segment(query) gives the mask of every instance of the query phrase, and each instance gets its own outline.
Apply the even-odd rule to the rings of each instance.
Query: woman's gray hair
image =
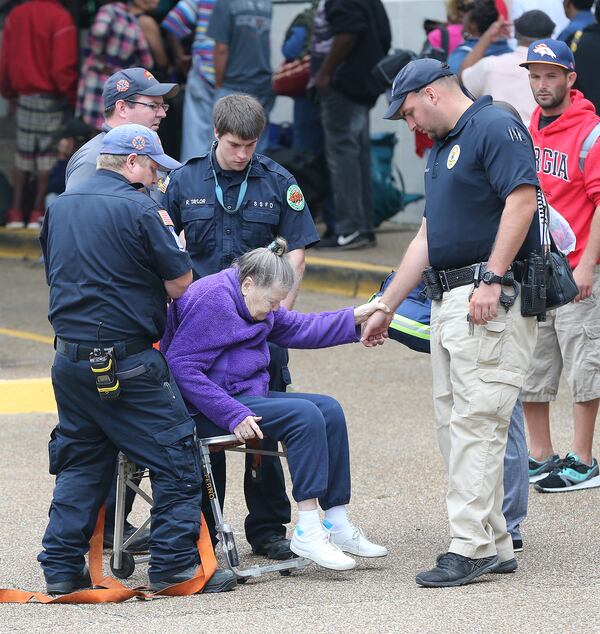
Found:
[[[283,290],[290,290],[294,283],[294,273],[287,254],[288,249],[286,240],[281,237],[277,237],[266,247],[257,248],[242,255],[239,259],[235,261],[233,266],[238,269],[240,284],[246,277],[251,277],[257,286],[267,288],[276,285],[280,286]]]

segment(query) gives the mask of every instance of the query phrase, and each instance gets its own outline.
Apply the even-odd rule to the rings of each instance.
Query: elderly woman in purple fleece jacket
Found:
[[[268,340],[282,347],[312,349],[360,341],[360,325],[376,310],[390,310],[379,302],[316,314],[304,314],[287,310],[280,305],[293,285],[293,271],[287,257],[285,240],[278,238],[266,248],[259,248],[243,255],[234,267],[194,282],[185,294],[170,307],[166,333],[161,345],[177,383],[202,436],[202,429],[215,424],[225,432],[234,434],[242,442],[265,435],[285,443],[293,487],[293,496],[298,505],[298,521],[290,545],[291,551],[329,569],[347,570],[355,567],[356,561],[345,553],[366,557],[379,557],[388,554],[385,548],[368,540],[361,530],[351,523],[345,510],[351,495],[348,439],[345,418],[340,403],[328,396],[313,394],[269,392],[269,361]],[[320,518],[317,501],[325,513],[324,522]]]

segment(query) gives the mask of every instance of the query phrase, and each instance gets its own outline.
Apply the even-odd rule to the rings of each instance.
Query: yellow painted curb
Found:
[[[20,259],[18,260],[26,259],[37,260],[42,254],[41,248],[37,249],[33,247],[15,247],[13,248],[0,248],[0,259]]]
[[[362,271],[380,274],[388,274],[390,271],[390,266],[386,266],[360,262],[353,262],[345,260],[340,260],[316,256],[306,256],[306,263],[308,266],[312,265],[328,267],[335,269],[350,269],[356,271]]]
[[[51,381],[49,378],[34,378],[34,379],[0,380],[0,415],[32,413],[55,413],[57,409]]]
[[[3,335],[11,337],[34,341],[51,345],[55,342],[53,337],[41,335],[33,332],[16,330],[14,329],[0,328],[0,335]]]

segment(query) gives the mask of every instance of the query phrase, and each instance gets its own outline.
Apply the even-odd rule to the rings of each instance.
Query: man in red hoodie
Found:
[[[549,313],[547,321],[540,323],[537,345],[531,366],[523,388],[523,397],[530,438],[529,480],[536,479],[536,489],[545,492],[557,492],[589,487],[600,481],[597,461],[592,455],[592,445],[596,418],[600,401],[600,232],[600,143],[594,143],[600,132],[600,120],[592,103],[572,87],[576,79],[574,58],[568,46],[562,41],[544,39],[531,43],[526,61],[520,65],[528,68],[531,88],[538,106],[534,111],[529,129],[533,139],[536,158],[536,168],[542,189],[550,205],[566,218],[574,231],[577,241],[575,250],[568,256],[580,292],[574,302]],[[571,450],[563,460],[554,451],[549,426],[549,402],[555,400],[562,368],[573,399],[574,436]]]
[[[5,22],[0,57],[0,91],[3,97],[16,102],[16,149],[14,179],[14,192],[12,205],[8,212],[7,228],[23,228],[25,219],[22,206],[23,189],[30,172],[36,172],[37,187],[35,202],[29,217],[28,228],[39,229],[44,215],[44,200],[47,188],[49,173],[56,160],[56,134],[61,128],[70,105],[75,103],[78,74],[77,63],[77,38],[75,25],[69,13],[58,0],[32,0],[14,8],[8,15]]]

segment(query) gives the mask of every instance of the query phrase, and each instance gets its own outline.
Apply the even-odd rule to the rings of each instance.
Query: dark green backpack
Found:
[[[374,218],[374,226],[378,227],[383,221],[390,218],[403,209],[408,204],[424,198],[423,194],[406,192],[402,174],[393,161],[394,148],[397,141],[395,133],[379,133],[371,135],[371,167],[373,194]]]

